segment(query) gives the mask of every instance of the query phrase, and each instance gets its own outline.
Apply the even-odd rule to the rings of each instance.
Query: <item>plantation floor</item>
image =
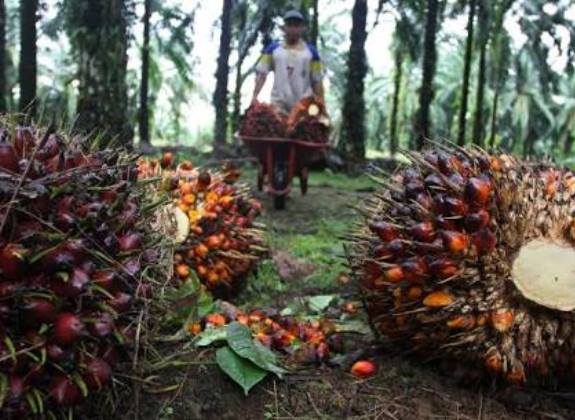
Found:
[[[575,418],[575,394],[544,393],[539,391],[510,389],[497,391],[455,381],[452,376],[442,375],[436,366],[419,366],[398,356],[381,351],[375,344],[363,316],[360,312],[351,320],[363,326],[364,334],[352,334],[345,338],[346,354],[351,355],[367,354],[374,357],[379,369],[377,375],[367,380],[357,380],[347,372],[352,357],[342,359],[342,367],[317,367],[297,370],[281,381],[270,376],[244,396],[240,388],[225,377],[214,363],[213,349],[194,351],[187,356],[188,365],[164,370],[158,373],[158,380],[163,386],[177,385],[175,391],[156,395],[143,394],[139,409],[141,419],[316,419],[343,418],[366,419],[532,419],[539,418],[562,419]],[[332,296],[335,302],[352,302],[357,298],[345,272],[341,237],[357,218],[350,206],[359,202],[374,186],[365,178],[353,178],[327,173],[313,173],[311,179],[311,187],[307,197],[302,197],[296,189],[288,201],[286,211],[273,211],[270,198],[260,195],[268,211],[264,218],[273,255],[249,281],[249,285],[234,303],[247,309],[272,307],[279,310],[289,307],[301,310],[307,298],[319,295]]]

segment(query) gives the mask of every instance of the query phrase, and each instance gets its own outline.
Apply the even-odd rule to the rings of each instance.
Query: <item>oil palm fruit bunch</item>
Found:
[[[461,361],[518,385],[529,379],[535,382],[573,373],[575,340],[575,220],[575,176],[571,171],[558,168],[549,163],[523,162],[507,155],[491,155],[479,149],[458,149],[437,145],[433,150],[407,153],[412,164],[389,179],[379,180],[385,187],[365,203],[366,222],[353,233],[348,252],[354,275],[364,293],[366,306],[373,325],[379,332],[403,346],[405,350],[429,356]]]
[[[326,143],[329,139],[329,134],[330,122],[325,105],[322,100],[311,96],[302,99],[295,105],[290,114],[287,121],[287,133],[288,137],[304,141],[311,142]]]
[[[163,178],[162,186],[170,195],[173,201],[172,210],[177,223],[177,229],[175,233],[176,251],[174,258],[174,270],[176,279],[180,282],[185,282],[193,272],[211,292],[218,296],[228,296],[233,294],[266,252],[262,238],[262,225],[255,222],[262,209],[261,203],[250,197],[248,187],[237,182],[240,172],[227,162],[219,171],[210,171],[194,168],[190,161],[182,161],[174,171],[162,163],[166,161],[165,156],[162,160],[141,161],[139,172],[148,176],[159,176]]]
[[[121,361],[129,356],[137,314],[151,291],[150,286],[141,276],[142,271],[156,259],[154,249],[148,246],[152,237],[148,229],[148,218],[136,177],[135,159],[121,150],[89,151],[85,140],[36,126],[20,126],[3,117],[0,124],[0,418],[23,418],[33,415],[70,413],[77,409],[89,398],[108,387]]]
[[[286,123],[284,118],[273,105],[259,102],[256,102],[249,107],[242,119],[240,129],[240,134],[244,136],[255,137],[272,137],[280,138],[285,136],[286,130]]]
[[[245,312],[224,301],[224,310],[208,314],[202,318],[200,322],[191,322],[186,328],[189,334],[197,335],[209,328],[220,328],[234,321],[238,322],[250,328],[253,337],[268,348],[291,355],[294,361],[300,364],[320,364],[327,362],[332,352],[341,352],[341,336],[335,334],[336,329],[333,321],[326,318],[315,320],[300,320],[293,316],[283,316],[274,311],[268,311],[256,309],[249,312]]]

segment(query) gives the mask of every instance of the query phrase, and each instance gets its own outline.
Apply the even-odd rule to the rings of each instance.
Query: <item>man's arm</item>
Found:
[[[314,95],[319,98],[323,101],[325,100],[324,97],[324,90],[323,81],[321,80],[316,82],[314,82],[312,87],[313,89]]]
[[[252,104],[257,101],[257,97],[258,97],[265,83],[267,78],[267,74],[259,73],[257,73],[256,78],[255,85],[251,102]]]

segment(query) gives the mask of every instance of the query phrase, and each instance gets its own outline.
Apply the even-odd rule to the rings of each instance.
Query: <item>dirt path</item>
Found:
[[[374,358],[379,368],[377,375],[367,380],[358,380],[349,375],[345,367],[316,367],[295,371],[282,381],[269,377],[245,397],[239,388],[224,376],[213,363],[213,349],[189,355],[190,365],[162,373],[162,380],[169,386],[177,377],[183,385],[174,393],[151,399],[144,404],[141,418],[172,419],[309,419],[332,418],[381,419],[517,419],[551,418],[556,419],[575,418],[575,414],[569,412],[568,400],[534,390],[507,389],[497,391],[459,382],[450,375],[442,375],[435,366],[422,367],[400,357],[378,351],[371,334],[351,335],[345,340],[347,354],[375,348]],[[356,215],[350,206],[363,198],[371,185],[365,180],[349,180],[337,175],[314,175],[308,197],[302,197],[295,190],[287,204],[288,211],[271,211],[271,199],[261,196],[268,213],[265,217],[274,258],[265,262],[236,303],[247,308],[270,307],[281,309],[309,296],[333,294],[340,300],[354,301],[353,286],[346,281],[342,242],[339,238],[354,222]]]

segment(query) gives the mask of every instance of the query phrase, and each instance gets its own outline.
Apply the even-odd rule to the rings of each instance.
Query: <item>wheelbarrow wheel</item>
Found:
[[[274,166],[273,188],[277,191],[285,191],[287,187],[288,179],[287,168],[284,162],[277,162]],[[278,194],[274,196],[274,208],[277,210],[281,210],[285,209],[286,194]]]
[[[278,195],[274,196],[274,208],[277,210],[285,210],[286,196],[282,194],[283,195]]]
[[[264,166],[260,165],[258,166],[257,183],[257,187],[259,192],[263,191],[264,179],[264,174],[263,167]]]
[[[300,173],[300,187],[301,193],[302,195],[306,195],[308,190],[308,170],[307,168],[303,168]]]

